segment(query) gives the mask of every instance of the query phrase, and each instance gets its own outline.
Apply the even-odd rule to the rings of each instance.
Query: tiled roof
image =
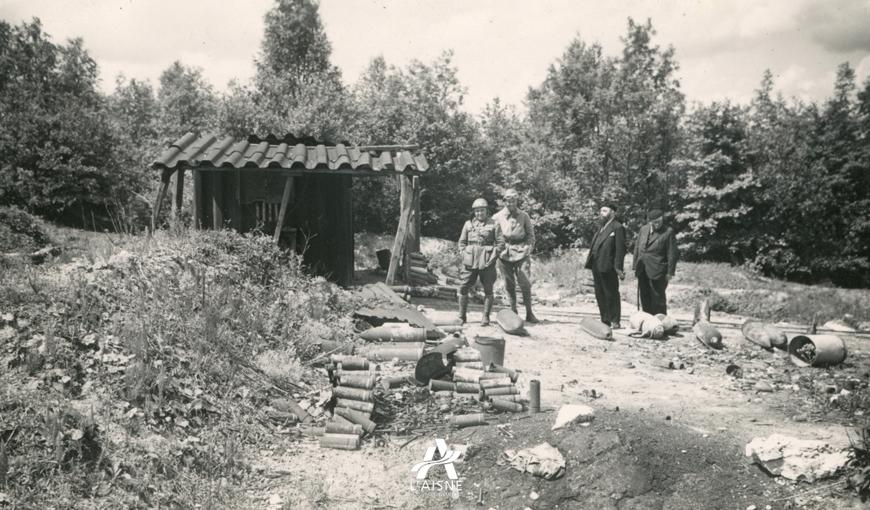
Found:
[[[174,169],[178,167],[202,169],[223,168],[241,169],[246,168],[298,170],[304,172],[347,172],[355,174],[388,173],[420,174],[428,169],[428,163],[423,155],[413,153],[408,147],[396,146],[359,146],[341,144],[329,145],[324,144],[306,145],[304,139],[278,138],[271,135],[266,138],[251,137],[240,140],[228,136],[220,137],[209,134],[198,136],[189,132],[169,146],[150,166],[160,169]],[[299,141],[295,145],[286,141]]]

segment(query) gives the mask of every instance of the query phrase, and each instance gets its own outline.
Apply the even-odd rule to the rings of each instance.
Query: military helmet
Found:
[[[486,200],[483,198],[478,198],[473,202],[472,206],[472,210],[480,208],[488,208],[488,204]]]

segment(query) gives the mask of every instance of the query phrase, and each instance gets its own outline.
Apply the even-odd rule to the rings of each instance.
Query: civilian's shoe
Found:
[[[624,329],[623,328],[620,322],[613,322],[611,325],[611,329],[614,330]]]

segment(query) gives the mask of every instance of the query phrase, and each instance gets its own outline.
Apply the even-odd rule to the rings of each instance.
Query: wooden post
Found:
[[[212,183],[212,207],[213,227],[215,230],[219,230],[223,228],[223,213],[222,209],[224,200],[222,183],[223,175],[221,172],[213,172],[211,177]]]
[[[411,202],[411,214],[408,235],[407,252],[420,252],[421,240],[420,192],[420,186],[419,177],[408,176],[404,179],[408,182],[408,192]]]
[[[273,240],[276,244],[279,242],[284,223],[290,197],[293,190],[294,178],[291,174],[286,177],[282,198],[281,204],[275,230],[273,236]]]
[[[231,226],[238,232],[242,232],[242,217],[241,194],[241,171],[236,170],[232,173],[233,177],[233,186],[234,190],[233,194],[232,217]]]
[[[202,226],[202,178],[199,170],[192,170],[193,176],[193,209],[192,213],[193,229],[200,229]]]
[[[392,249],[390,262],[387,275],[386,285],[394,285],[400,259],[405,245],[408,226],[411,210],[411,199],[400,201],[402,207],[397,232]]]
[[[151,229],[152,233],[156,230],[156,226],[162,207],[162,203],[167,192],[173,170],[169,169],[164,169],[162,175],[160,189],[156,198],[154,206],[152,210]]]

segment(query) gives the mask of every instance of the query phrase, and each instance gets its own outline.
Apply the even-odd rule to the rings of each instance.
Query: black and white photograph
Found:
[[[132,509],[841,510],[870,509],[870,0],[102,0],[0,0],[0,510]]]

